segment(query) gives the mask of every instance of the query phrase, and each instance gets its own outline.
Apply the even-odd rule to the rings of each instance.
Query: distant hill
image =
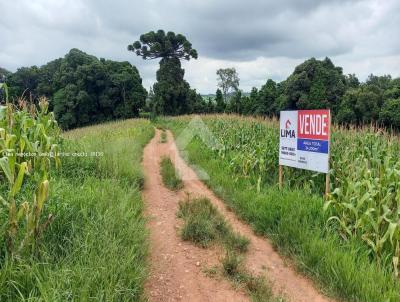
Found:
[[[208,101],[210,99],[214,100],[215,98],[215,94],[201,94],[201,98],[202,96],[203,100]]]
[[[215,99],[216,95],[214,94],[201,94],[201,95],[203,99],[208,101],[209,97],[210,98],[213,100]],[[242,96],[249,96],[250,94],[250,92],[243,92],[242,90]],[[228,94],[228,98],[233,96],[234,94],[233,92]]]

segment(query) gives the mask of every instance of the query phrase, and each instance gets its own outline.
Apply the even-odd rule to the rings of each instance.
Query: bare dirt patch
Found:
[[[176,216],[179,200],[186,198],[188,193],[191,197],[207,197],[225,217],[235,231],[249,238],[250,242],[245,263],[248,270],[256,275],[263,275],[271,282],[273,293],[290,301],[309,302],[333,301],[320,293],[309,279],[296,272],[273,248],[272,244],[266,238],[255,235],[251,228],[236,217],[234,213],[227,210],[223,202],[202,182],[198,178],[196,174],[184,161],[179,155],[171,132],[167,130],[168,142],[160,145],[161,131],[157,130],[155,136],[144,150],[143,167],[145,174],[145,182],[143,194],[146,215],[149,219],[148,226],[150,233],[150,259],[151,269],[150,276],[146,284],[146,291],[150,301],[250,301],[249,297],[242,290],[235,290],[227,280],[219,278],[208,278],[204,272],[208,268],[219,265],[220,251],[214,248],[208,249],[199,248],[188,242],[184,242],[179,238],[178,229],[180,223]],[[164,156],[170,156],[180,173],[185,187],[177,192],[172,192],[163,186],[160,174],[160,159]]]

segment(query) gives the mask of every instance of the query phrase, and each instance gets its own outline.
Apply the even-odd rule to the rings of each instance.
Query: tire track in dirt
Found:
[[[250,301],[248,297],[242,292],[234,290],[229,282],[223,279],[213,279],[206,276],[203,270],[219,263],[219,252],[215,249],[201,249],[188,242],[184,242],[179,238],[178,229],[180,221],[175,217],[178,209],[178,203],[184,196],[184,192],[174,193],[163,186],[161,176],[159,172],[160,160],[162,156],[170,154],[172,137],[168,136],[168,143],[160,144],[160,133],[158,129],[155,136],[145,148],[143,158],[143,167],[145,174],[145,181],[143,193],[145,204],[145,213],[149,220],[148,225],[150,232],[150,275],[145,285],[145,289],[150,302],[190,301],[197,302],[215,301],[220,302],[243,301]]]
[[[232,226],[234,230],[250,239],[249,249],[246,255],[246,268],[255,275],[263,274],[271,283],[274,294],[282,296],[288,301],[305,302],[318,302],[333,301],[320,293],[309,279],[296,272],[294,268],[286,264],[283,258],[274,250],[272,245],[266,238],[255,235],[250,226],[239,220],[233,212],[227,210],[224,203],[199,179],[193,169],[188,166],[179,154],[171,132],[167,131],[168,139],[167,143],[159,144],[161,131],[156,130],[156,135],[144,150],[143,167],[145,174],[145,184],[143,194],[145,202],[145,212],[150,219],[148,225],[150,232],[150,255],[151,273],[145,287],[150,301],[249,301],[248,297],[242,292],[233,289],[231,284],[223,278],[217,280],[206,277],[202,268],[210,267],[219,263],[219,252],[215,249],[205,249],[197,248],[193,244],[181,241],[177,232],[179,222],[176,216],[179,200],[185,199],[188,193],[192,197],[207,197],[219,210]],[[181,175],[185,187],[179,193],[171,192],[163,186],[159,170],[160,157],[167,154],[175,164]]]

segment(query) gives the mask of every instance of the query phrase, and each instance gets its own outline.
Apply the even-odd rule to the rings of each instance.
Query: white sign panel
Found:
[[[330,110],[300,110],[298,111],[281,111],[280,116],[280,134],[279,157],[279,165],[287,166],[320,172],[324,173],[328,173],[329,169],[330,125]]]

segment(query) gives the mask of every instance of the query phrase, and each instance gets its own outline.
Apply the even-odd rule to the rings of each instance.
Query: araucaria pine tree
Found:
[[[160,63],[160,67],[156,75],[157,82],[153,85],[154,95],[154,104],[153,109],[157,114],[170,115],[181,114],[191,112],[194,102],[196,102],[196,93],[190,90],[190,86],[184,79],[184,69],[181,68],[181,60],[189,60],[192,58],[197,59],[197,51],[192,48],[192,44],[188,41],[184,35],[171,32],[165,33],[162,29],[156,32],[152,31],[140,36],[140,40],[128,46],[128,50],[134,52],[145,59],[154,59],[161,58]]]

